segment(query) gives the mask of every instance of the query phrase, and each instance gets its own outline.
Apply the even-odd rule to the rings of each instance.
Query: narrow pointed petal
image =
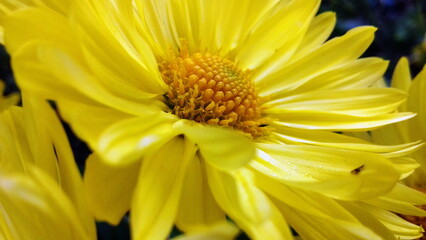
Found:
[[[375,129],[381,126],[402,121],[414,117],[415,114],[406,112],[400,113],[385,114],[372,117],[366,117],[350,116],[350,115],[334,113],[318,111],[285,111],[272,115],[279,119],[279,120],[275,122],[277,124],[290,127],[306,129],[328,130],[335,131],[343,131],[354,130],[358,131]]]
[[[273,126],[277,129],[274,134],[277,139],[282,142],[290,144],[301,143],[320,146],[339,148],[351,150],[355,150],[371,152],[382,153],[399,152],[405,150],[409,150],[413,148],[418,148],[422,146],[422,143],[420,141],[396,145],[382,145],[374,144],[370,142],[362,140],[361,138],[357,138],[338,133],[331,132],[318,130],[313,130],[309,132],[309,135],[306,134],[306,130],[281,126]]]
[[[328,71],[335,68],[336,65],[338,65],[355,60],[363,53],[370,44],[374,38],[374,33],[376,29],[372,27],[360,27],[351,30],[341,37],[330,40],[307,56],[289,64],[280,70],[270,74],[266,77],[258,80],[259,92],[260,96],[268,96],[273,97],[275,93],[280,93],[283,91],[289,91],[307,81],[311,78],[317,75]]]
[[[287,111],[316,111],[322,111],[330,113],[336,113],[362,117],[370,117],[393,112],[406,98],[406,93],[400,90],[388,88],[389,89],[377,88],[369,88],[367,89],[330,90],[308,92],[279,99],[263,104],[267,109],[263,112],[267,113],[276,114]]]
[[[192,142],[179,137],[175,137],[155,153],[145,157],[139,179],[137,184],[132,202],[131,224],[132,230],[132,239],[139,240],[165,239],[171,230],[178,211],[179,202],[188,163],[193,160],[197,150]]]
[[[297,232],[301,236],[305,239],[326,240],[334,239],[357,240],[362,240],[366,239],[373,240],[379,240],[386,239],[393,240],[396,238],[383,238],[371,230],[359,223],[355,223],[338,221],[332,221],[311,216],[311,215],[302,213],[282,204],[277,204],[282,212],[284,213],[287,220]],[[386,236],[393,236],[389,234]]]
[[[209,184],[218,203],[231,218],[247,233],[254,239],[293,239],[285,221],[272,203],[268,200],[267,196],[254,185],[252,173],[246,169],[240,169],[235,171],[227,172],[218,170],[211,166],[207,166]]]
[[[406,92],[408,92],[411,82],[411,75],[409,67],[408,59],[404,57],[398,61],[398,62],[395,68],[392,78],[391,86],[395,88],[397,88]]]
[[[256,161],[251,162],[251,166],[257,170],[273,178],[280,180],[289,185],[300,188],[315,191],[335,198],[349,200],[356,200],[374,197],[385,193],[391,190],[400,177],[399,173],[387,159],[378,155],[364,152],[334,149],[322,147],[295,145],[261,144],[259,142]],[[349,162],[347,156],[352,156]]]
[[[215,199],[214,199],[208,184],[204,165],[197,155],[194,160],[189,163],[182,192],[179,209],[176,221],[177,227],[185,232],[190,232],[195,229],[208,227],[213,225],[226,219],[224,213],[217,204]]]
[[[283,63],[292,55],[299,45],[306,31],[311,20],[319,7],[319,1],[315,0],[308,0],[306,1],[281,1],[253,28],[252,32],[242,44],[238,51],[236,58],[242,68],[254,69],[262,64],[276,53],[277,49],[283,49],[277,57],[281,61],[272,61],[272,64]]]
[[[327,40],[332,32],[335,26],[336,22],[336,14],[332,12],[326,12],[318,15],[313,19],[299,47],[295,53],[292,57],[292,62],[304,56],[317,48]]]
[[[385,195],[378,198],[369,200],[365,200],[365,202],[371,205],[388,210],[394,212],[406,215],[413,216],[426,216],[426,212],[420,208],[415,207],[421,205],[426,205],[426,194],[410,188],[402,184],[397,184],[390,192]]]

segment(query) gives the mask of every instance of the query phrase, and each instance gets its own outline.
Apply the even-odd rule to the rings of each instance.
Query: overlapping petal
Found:
[[[167,237],[178,211],[178,205],[187,168],[189,161],[192,161],[197,150],[192,142],[179,137],[176,137],[160,149],[157,153],[147,156],[144,160],[132,202],[131,222],[133,239],[137,240],[148,239],[163,239]]]
[[[399,177],[399,173],[388,160],[383,157],[370,153],[346,150],[333,149],[322,147],[271,144],[257,143],[258,150],[256,161],[251,162],[251,166],[257,170],[269,176],[292,186],[313,191],[317,191],[321,193],[338,199],[355,200],[363,199],[378,196],[387,192],[394,186]],[[351,156],[350,160],[347,156]]]
[[[176,223],[177,227],[185,232],[189,232],[215,225],[226,220],[225,214],[221,208],[218,205],[212,194],[211,190],[208,184],[205,168],[203,161],[196,155],[194,159],[188,164],[188,168],[186,173],[185,180],[182,191]]]

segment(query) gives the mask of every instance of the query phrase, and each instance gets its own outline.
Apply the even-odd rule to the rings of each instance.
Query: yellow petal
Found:
[[[12,170],[16,172],[25,172],[29,163],[34,163],[34,159],[32,155],[30,145],[26,136],[23,109],[19,107],[12,107],[7,110],[1,112],[0,116],[0,141],[2,146],[0,150],[0,157],[2,160],[2,169],[7,170]]]
[[[65,18],[53,12],[40,9],[26,9],[12,14],[5,19],[5,28],[8,33],[6,37],[7,46],[13,57],[12,63],[16,73],[16,77],[22,89],[28,89],[46,98],[58,100],[64,98],[78,102],[91,103],[97,101],[111,107],[132,113],[140,113],[141,105],[141,99],[151,98],[163,92],[163,86],[159,86],[157,66],[154,59],[154,71],[150,71],[143,66],[138,65],[126,70],[137,75],[130,76],[116,70],[117,64],[109,65],[102,65],[108,61],[99,62],[93,55],[99,56],[103,59],[112,59],[112,54],[105,56],[97,52],[88,53],[97,49],[83,44],[83,50],[78,42],[71,39],[79,39],[78,33],[70,25]],[[120,66],[120,71],[126,66],[133,66],[131,61],[126,61],[130,64]],[[146,79],[145,83],[140,85],[140,78]],[[32,26],[28,27],[27,21],[32,21]],[[122,97],[130,94],[138,97]],[[118,55],[115,59],[123,59],[124,57]],[[137,81],[137,83],[131,83],[130,80]],[[31,19],[38,19],[34,23]],[[112,47],[103,49],[114,49]],[[61,29],[60,33],[57,29]]]
[[[420,165],[415,159],[408,157],[397,157],[395,158],[389,158],[390,161],[394,164],[395,168],[399,171],[401,175],[400,179],[404,179],[411,175]]]
[[[184,235],[171,239],[174,240],[230,240],[235,239],[236,235],[239,233],[239,229],[234,225],[231,223],[226,221],[222,221],[210,227],[206,228],[202,228],[189,232]]]
[[[409,222],[405,220],[393,213],[384,210],[379,208],[374,208],[368,207],[363,204],[362,207],[366,209],[374,218],[382,222],[392,233],[396,235],[397,239],[418,239],[422,236],[424,231],[422,227]]]
[[[333,113],[343,114],[362,117],[370,117],[388,113],[395,111],[400,104],[406,99],[406,93],[396,89],[386,88],[368,88],[364,89],[327,90],[309,92],[290,96],[265,103],[265,113],[273,113],[278,114],[287,111],[304,111],[323,111]]]
[[[371,213],[376,210],[382,211],[384,210],[374,208],[364,204],[355,202],[343,201],[342,200],[341,205],[343,206],[355,216],[365,228],[372,230],[376,234],[381,237],[380,239],[396,240],[397,238],[390,229],[387,228],[378,218]],[[386,212],[390,214],[392,213]],[[368,239],[370,238],[365,238]]]
[[[193,143],[180,137],[176,137],[170,141],[155,153],[150,155],[145,158],[132,201],[131,223],[132,231],[132,238],[138,240],[165,239],[172,227],[177,214],[181,192],[188,163],[193,160],[197,150]]]
[[[5,36],[5,44],[9,53],[13,56],[27,43],[36,40],[51,40],[55,39],[57,43],[62,46],[68,46],[75,50],[75,44],[74,39],[67,37],[67,34],[62,34],[71,31],[66,19],[64,17],[57,13],[43,9],[37,8],[26,8],[16,11],[2,19],[2,24],[6,33]],[[30,26],[27,21],[31,22]],[[61,32],[57,30],[61,28]]]
[[[88,233],[94,237],[96,233],[92,215],[89,211],[84,195],[81,191],[82,187],[82,182],[80,173],[75,163],[74,157],[66,134],[56,114],[46,101],[43,101],[26,93],[24,100],[24,106],[28,141],[31,143],[32,153],[35,159],[37,166],[46,172],[50,170],[49,174],[58,178],[57,180],[63,190],[74,204],[81,219]],[[41,139],[46,139],[45,145],[41,145]],[[55,163],[55,167],[51,166],[50,169],[46,167]],[[44,152],[46,154],[40,154]]]
[[[159,111],[157,114],[146,114],[145,116],[129,118],[115,123],[103,131],[95,148],[103,159],[108,163],[114,165],[127,165],[139,160],[148,153],[156,151],[165,143],[180,133],[171,127],[175,119],[170,115]]]
[[[184,133],[188,138],[199,146],[202,157],[210,164],[218,168],[232,170],[246,165],[254,156],[254,147],[251,139],[248,137],[238,132],[231,129],[227,129],[218,127],[207,126],[187,121],[182,120],[175,123],[175,128]]]
[[[313,130],[309,131],[309,134],[306,134],[306,130],[302,129],[283,127],[285,126],[274,126],[275,130],[274,137],[280,141],[291,144],[300,143],[329,147],[339,148],[351,150],[358,150],[362,151],[382,153],[397,152],[408,149],[408,150],[422,146],[420,141],[415,142],[396,145],[381,145],[375,144],[353,137],[342,134],[332,132],[317,130]]]
[[[385,195],[378,198],[363,201],[371,205],[388,210],[389,211],[406,215],[419,216],[426,216],[426,211],[414,206],[415,205],[426,205],[426,194],[423,193],[408,187],[402,184],[398,183],[390,192]]]
[[[9,229],[14,239],[40,239],[49,240],[69,238],[70,239],[81,239],[83,240],[94,239],[94,236],[89,236],[82,225],[71,202],[61,190],[54,181],[41,171],[30,167],[28,168],[30,176],[16,175],[2,173],[0,179],[0,193],[2,201],[2,213],[0,217],[4,218],[4,221],[0,221],[1,224],[6,222],[7,226],[1,226]]]
[[[170,1],[162,0],[147,0],[145,1],[136,1],[135,4],[129,4],[138,12],[139,16],[136,16],[137,23],[138,23],[136,27],[146,36],[147,40],[152,48],[161,56],[167,56],[168,51],[164,46],[169,46],[177,49],[177,44],[174,40],[173,32],[172,27],[174,26],[170,24],[168,9],[169,7],[168,5]]]
[[[201,47],[204,41],[207,47],[214,45],[209,49],[214,49],[216,48],[225,55],[230,51],[236,49],[243,40],[251,31],[254,25],[272,9],[276,7],[278,0],[251,1],[251,0],[224,0],[211,2],[201,1],[201,2],[206,4],[202,10],[202,15],[208,15],[204,16],[207,26],[203,24],[203,27],[200,28]],[[217,11],[209,10],[216,7]],[[220,7],[226,4],[226,8]],[[208,40],[213,42],[209,44]],[[233,22],[233,25],[228,23]]]
[[[317,90],[353,89],[366,88],[370,87],[382,77],[386,70],[389,63],[380,58],[371,57],[369,58],[364,58],[344,63],[335,68],[331,69],[316,76],[304,82],[291,91],[285,90],[281,93],[277,93],[274,99],[279,99],[279,98],[296,94]]]
[[[408,93],[409,97],[406,104],[408,110],[416,112],[417,116],[407,123],[409,126],[409,134],[412,138],[417,139],[421,139],[426,140],[426,128],[423,126],[426,121],[426,97],[424,93],[426,90],[426,65],[418,75],[414,78],[412,82]]]
[[[279,212],[262,191],[255,186],[252,173],[245,168],[233,171],[220,171],[211,166],[206,166],[208,176],[209,184],[218,203],[235,222],[241,228],[253,239],[292,239],[290,231],[285,221]]]
[[[298,47],[307,29],[319,6],[319,1],[315,0],[308,0],[304,1],[281,1],[269,12],[264,15],[266,16],[254,26],[250,34],[245,41],[241,43],[237,53],[236,60],[243,69],[255,69],[266,61],[267,69],[271,68],[277,64],[281,65],[286,62]],[[268,59],[275,54],[277,50],[279,52],[273,61]]]
[[[358,130],[356,131],[374,129],[381,126],[402,121],[413,117],[415,115],[411,113],[398,113],[386,114],[370,117],[362,117],[318,111],[284,111],[274,115],[273,116],[280,119],[275,123],[280,125],[297,128],[339,131]]]
[[[58,104],[61,115],[73,128],[73,129],[78,136],[86,141],[92,149],[95,149],[97,145],[104,130],[117,123],[126,119],[133,117],[134,116],[104,106],[100,106],[87,104],[83,104],[76,102],[72,102],[61,100]]]
[[[141,98],[145,95],[136,93],[141,90],[152,95],[162,94],[165,90],[166,86],[159,73],[155,53],[148,44],[144,35],[139,34],[136,30],[136,23],[134,18],[133,5],[130,1],[82,1],[76,4],[75,18],[78,23],[76,31],[89,69],[93,72],[94,75],[101,79],[100,83],[110,90],[125,97]],[[117,60],[118,60],[127,64],[117,64]],[[162,49],[167,49],[166,45]]]
[[[327,196],[322,195],[322,194],[310,191],[306,191],[292,187],[287,186],[283,183],[275,179],[256,171],[256,183],[260,188],[271,196],[278,201],[290,207],[299,212],[311,215],[312,216],[321,218],[325,220],[328,219],[331,221],[356,222],[356,219],[333,199]]]
[[[315,17],[312,21],[303,39],[294,55],[292,57],[292,62],[304,56],[318,47],[328,39],[331,33],[335,26],[336,22],[336,14],[332,12],[325,12]]]
[[[128,166],[122,167],[113,167],[105,163],[95,154],[91,154],[87,160],[84,176],[84,186],[86,191],[88,204],[89,204],[94,215],[100,221],[106,221],[114,225],[118,224],[121,219],[130,208],[133,192],[136,185],[140,170],[140,162],[136,162]]]
[[[335,198],[349,200],[355,200],[375,197],[390,191],[399,179],[399,173],[389,161],[379,155],[363,152],[311,146],[294,145],[262,144],[258,143],[258,151],[256,161],[251,162],[251,166],[257,170],[271,177],[279,180],[289,185],[300,188],[315,191]]]
[[[402,90],[408,92],[411,82],[411,75],[409,67],[408,59],[404,57],[398,61],[398,62],[394,70],[394,72],[392,78],[391,86]]]
[[[351,30],[341,37],[332,39],[305,57],[298,60],[287,65],[275,72],[270,74],[266,77],[258,80],[259,96],[268,96],[273,97],[273,94],[283,91],[289,91],[308,80],[316,75],[326,72],[341,64],[355,60],[363,53],[370,44],[374,38],[374,33],[376,29],[372,27],[359,27]]]
[[[177,227],[185,232],[187,232],[198,228],[202,228],[216,224],[218,222],[225,220],[225,215],[216,202],[208,185],[204,164],[202,162],[196,155],[194,160],[189,163],[182,191],[182,194],[176,222]]]
[[[285,216],[287,220],[300,236],[304,239],[327,240],[334,239],[357,240],[362,240],[367,239],[372,240],[395,239],[393,238],[383,238],[358,222],[338,221],[339,220],[331,221],[328,219],[320,218],[295,210],[283,204],[277,204]]]

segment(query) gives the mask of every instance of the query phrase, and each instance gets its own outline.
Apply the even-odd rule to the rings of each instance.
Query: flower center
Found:
[[[159,67],[163,80],[169,85],[169,89],[164,95],[167,105],[172,109],[172,113],[183,119],[187,119],[206,124],[232,127],[247,133],[254,138],[264,135],[265,130],[266,120],[261,117],[260,99],[257,94],[256,88],[251,80],[249,71],[242,71],[234,62],[216,55],[197,53],[191,56],[185,51],[181,51],[181,56],[173,56],[167,61],[160,61]]]

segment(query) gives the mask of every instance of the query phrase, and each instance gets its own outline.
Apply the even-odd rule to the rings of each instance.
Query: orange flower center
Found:
[[[183,119],[187,119],[206,124],[232,127],[249,134],[254,138],[264,135],[265,130],[266,120],[261,117],[260,101],[255,86],[251,80],[249,71],[242,71],[234,62],[216,55],[197,53],[191,56],[185,51],[181,51],[181,56],[172,56],[170,60],[160,62],[159,67],[163,80],[169,85],[169,89],[164,95],[167,105],[171,108],[172,113]]]

